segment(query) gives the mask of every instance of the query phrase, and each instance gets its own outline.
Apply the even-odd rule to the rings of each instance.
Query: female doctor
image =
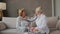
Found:
[[[35,12],[35,16],[33,18],[29,19],[26,19],[30,21],[35,21],[35,22],[37,26],[38,27],[32,27],[31,26],[30,31],[35,32],[41,31],[39,32],[49,34],[49,29],[47,25],[47,17],[44,15],[42,10],[40,6],[36,8]]]
[[[27,32],[28,21],[27,21],[23,19],[27,17],[26,16],[25,9],[23,8],[18,10],[19,12],[19,17],[18,15],[17,20],[16,27],[19,33]]]

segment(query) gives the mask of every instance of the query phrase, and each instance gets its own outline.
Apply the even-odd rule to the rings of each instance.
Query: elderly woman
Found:
[[[49,34],[49,29],[47,25],[47,19],[45,15],[44,15],[42,10],[41,7],[37,7],[35,11],[35,16],[33,18],[29,19],[26,20],[33,21],[36,23],[37,27],[32,27],[31,26],[30,31],[35,32],[39,32],[47,34]]]
[[[18,12],[19,10],[19,16],[17,18],[17,22],[16,27],[19,33],[22,33],[27,31],[28,21],[24,20],[25,17],[26,19],[26,15],[24,7],[23,9],[19,9]]]

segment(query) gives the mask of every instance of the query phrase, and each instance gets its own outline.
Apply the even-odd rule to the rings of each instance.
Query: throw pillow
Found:
[[[6,29],[7,27],[5,23],[1,22],[0,23],[0,31]]]

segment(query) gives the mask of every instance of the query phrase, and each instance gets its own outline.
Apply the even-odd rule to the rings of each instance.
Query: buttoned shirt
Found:
[[[49,34],[49,29],[47,25],[47,17],[43,14],[35,16],[33,16],[35,17],[27,20],[31,21],[35,21],[36,24],[39,31],[42,32],[46,32],[46,34]]]

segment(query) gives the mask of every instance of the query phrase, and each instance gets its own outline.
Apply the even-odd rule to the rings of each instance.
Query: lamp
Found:
[[[6,3],[2,2],[0,2],[0,19],[2,19],[3,14],[3,10],[6,10]]]
[[[0,9],[5,10],[6,10],[6,3],[0,2]]]

